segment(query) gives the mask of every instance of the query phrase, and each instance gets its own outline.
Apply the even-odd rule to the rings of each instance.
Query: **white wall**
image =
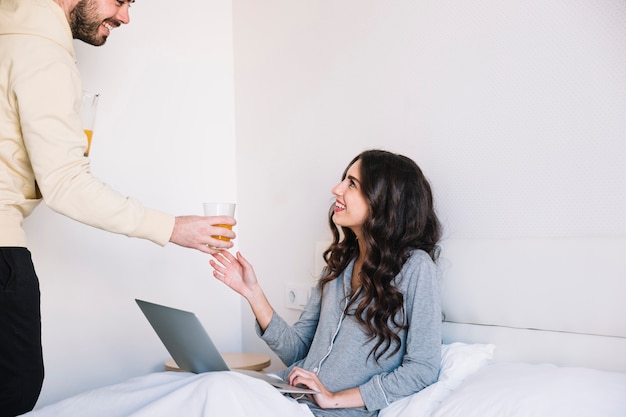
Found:
[[[562,236],[617,236],[626,234],[626,164],[626,51],[623,1],[524,0],[498,1],[370,1],[312,2],[234,0],[234,25],[239,211],[241,251],[252,261],[277,311],[293,321],[298,314],[285,308],[283,300],[284,282],[312,282],[314,241],[327,238],[326,215],[332,187],[351,158],[366,148],[381,147],[413,157],[431,180],[447,237],[496,238]],[[255,335],[247,305],[243,306],[244,349],[268,352]]]
[[[136,2],[132,8],[134,23],[115,32],[106,47],[79,49],[86,86],[104,93],[92,155],[96,173],[124,191],[143,198],[148,204],[175,212],[198,212],[208,189],[227,194],[237,191],[239,247],[253,264],[276,311],[291,321],[298,317],[282,303],[285,282],[313,282],[315,241],[327,238],[326,215],[333,187],[348,161],[365,148],[381,147],[414,157],[432,181],[447,237],[480,237],[625,235],[626,231],[624,183],[626,91],[624,4],[621,0],[489,1],[375,1],[309,2],[240,0],[203,2],[195,0],[167,7],[157,2]],[[160,367],[164,352],[131,301],[137,296],[196,310],[225,349],[242,349],[269,352],[255,336],[249,309],[207,276],[206,257],[174,247],[163,248],[85,228],[40,209],[27,223],[44,293],[44,333],[48,372],[43,401]],[[219,176],[209,172],[208,157],[216,144],[227,152]],[[194,96],[199,109],[182,99]],[[232,54],[234,50],[234,90],[232,94]],[[152,96],[140,99],[139,94],[150,91]]]
[[[114,30],[106,45],[98,48],[75,42],[84,88],[101,94],[91,155],[93,172],[122,193],[140,198],[146,205],[174,214],[202,214],[202,201],[216,199],[237,199],[236,179],[232,53],[231,1],[205,1],[191,0],[173,6],[153,1],[137,1],[131,7],[131,24]],[[208,255],[171,245],[162,248],[150,242],[115,235],[79,224],[54,213],[42,204],[25,223],[42,291],[43,339],[46,375],[40,406],[78,392],[163,368],[167,353],[134,302],[134,298],[141,298],[196,312],[223,350],[237,351],[241,349],[240,300],[209,274]]]

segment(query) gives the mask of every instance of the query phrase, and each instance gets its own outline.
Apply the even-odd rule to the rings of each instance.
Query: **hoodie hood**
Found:
[[[61,7],[52,0],[0,0],[0,36],[5,35],[24,35],[39,36],[50,40],[58,44],[66,50],[75,59],[73,40],[68,21]]]

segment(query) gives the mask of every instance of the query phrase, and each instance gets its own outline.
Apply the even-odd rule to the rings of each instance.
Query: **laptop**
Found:
[[[197,317],[194,313],[136,299],[138,305],[170,354],[180,369],[190,372],[199,373],[231,370],[217,349]],[[256,371],[234,369],[236,371],[266,381],[283,393],[294,393],[298,394],[317,393],[317,391],[290,385],[285,380]]]

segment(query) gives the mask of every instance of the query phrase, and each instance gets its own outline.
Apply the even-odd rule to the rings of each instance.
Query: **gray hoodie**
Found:
[[[301,401],[306,401],[315,416],[361,417],[378,415],[378,411],[395,401],[417,392],[435,382],[438,376],[441,350],[441,309],[438,268],[424,251],[415,250],[394,281],[395,285],[404,295],[404,316],[402,321],[408,325],[408,330],[400,331],[401,349],[391,357],[386,354],[376,362],[370,352],[376,341],[368,341],[362,327],[353,316],[343,314],[348,295],[354,261],[349,265],[338,278],[326,285],[322,299],[318,285],[299,319],[293,326],[289,325],[276,313],[263,334],[257,324],[257,332],[289,368],[280,374],[284,379],[294,365],[317,373],[322,383],[332,392],[358,387],[366,407],[338,409],[321,409],[304,397]]]

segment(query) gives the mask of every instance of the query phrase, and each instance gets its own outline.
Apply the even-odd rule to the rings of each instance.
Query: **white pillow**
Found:
[[[442,344],[442,351],[441,366],[438,381],[415,394],[393,403],[379,412],[379,417],[409,416],[414,417],[429,417],[434,409],[436,409],[443,400],[470,375],[474,373],[489,363],[493,358],[495,346],[491,344],[469,344],[458,342],[448,344]]]
[[[567,367],[559,367],[547,364],[540,365],[524,363],[497,363],[484,368],[469,378],[442,402],[432,417],[530,417],[539,416],[562,417],[626,417],[626,373],[604,371],[587,368]]]

